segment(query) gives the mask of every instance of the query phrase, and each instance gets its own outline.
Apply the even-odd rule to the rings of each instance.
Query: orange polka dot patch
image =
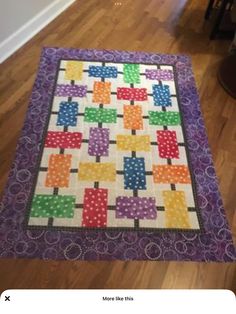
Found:
[[[69,178],[71,163],[72,155],[51,154],[49,158],[49,162],[47,174],[45,184],[46,187],[58,187],[56,188],[63,187],[68,187],[69,185]]]
[[[189,184],[191,183],[190,174],[187,166],[183,165],[153,165],[153,175],[154,183],[164,183],[162,184],[168,183],[178,184],[177,183]]]
[[[96,81],[94,82],[93,95],[93,102],[97,103],[110,104],[111,82],[102,82]]]
[[[124,115],[123,119],[124,121],[124,127],[125,129],[136,130],[142,130],[143,128],[142,108],[142,107],[138,105],[129,106],[131,105],[124,105]]]

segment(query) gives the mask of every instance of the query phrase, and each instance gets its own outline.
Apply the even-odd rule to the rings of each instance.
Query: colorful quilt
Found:
[[[188,57],[111,51],[61,49],[45,48],[42,55],[40,66],[23,132],[19,144],[15,163],[3,198],[1,218],[5,229],[1,228],[1,244],[9,244],[6,249],[0,249],[0,255],[7,256],[77,259],[118,259],[183,260],[209,260],[230,261],[236,257],[230,232],[223,211],[207,141]],[[6,218],[15,223],[13,228],[6,224]]]

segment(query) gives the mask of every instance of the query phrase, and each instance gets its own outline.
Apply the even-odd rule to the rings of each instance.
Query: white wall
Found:
[[[27,22],[40,12],[42,10],[53,2],[52,0],[0,0],[0,43],[14,33]]]
[[[27,41],[44,27],[76,0],[0,0],[0,63],[13,53]]]

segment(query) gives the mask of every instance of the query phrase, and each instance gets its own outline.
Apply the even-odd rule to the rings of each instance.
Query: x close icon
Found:
[[[5,301],[10,301],[10,296],[5,296]]]

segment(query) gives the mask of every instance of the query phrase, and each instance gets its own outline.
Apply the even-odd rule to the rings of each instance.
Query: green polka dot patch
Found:
[[[164,125],[168,126],[175,125],[180,125],[181,121],[180,120],[180,116],[178,112],[165,112],[149,111],[149,124],[152,125]]]
[[[31,217],[42,217],[49,218],[47,217],[66,218],[73,218],[74,214],[75,202],[75,197],[73,196],[61,195],[35,195],[33,199],[31,214]]]
[[[124,82],[127,83],[131,84],[132,83],[136,83],[136,84],[140,83],[140,68],[139,64],[124,64],[123,70],[124,72]]]
[[[86,107],[85,110],[84,117],[84,121],[87,122],[107,123],[116,123],[117,115],[117,110],[115,109],[110,109],[96,108],[92,108]]]

